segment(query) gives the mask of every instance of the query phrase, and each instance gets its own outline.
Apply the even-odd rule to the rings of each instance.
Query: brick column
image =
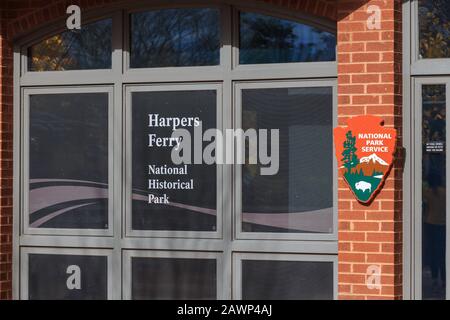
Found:
[[[382,117],[387,127],[395,127],[398,131],[399,138],[397,142],[397,159],[383,190],[370,205],[363,205],[357,202],[341,177],[339,179],[339,272],[339,299],[400,299],[402,295],[402,179],[401,162],[399,148],[402,144],[401,93],[401,50],[402,46],[401,33],[401,0],[338,0],[338,117],[339,125],[346,125],[346,121],[350,116],[369,114]],[[381,288],[369,289],[366,283],[368,267],[372,265],[379,266],[381,270]],[[370,14],[366,11],[370,5],[377,5],[381,10],[381,29],[370,30],[366,22]]]

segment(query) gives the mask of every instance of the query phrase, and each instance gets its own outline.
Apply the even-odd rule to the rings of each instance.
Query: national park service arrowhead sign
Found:
[[[385,180],[389,174],[393,164],[396,142],[396,130],[392,128],[386,128],[382,126],[383,122],[381,118],[374,116],[357,116],[348,120],[347,127],[338,127],[334,129],[334,140],[338,165],[338,169],[358,201],[368,204],[372,201],[383,186]]]

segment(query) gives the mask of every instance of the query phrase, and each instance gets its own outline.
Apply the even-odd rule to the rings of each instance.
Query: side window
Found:
[[[81,30],[66,30],[63,16],[59,22],[60,29],[39,30],[20,41],[14,55],[19,87],[15,90],[14,139],[14,205],[15,239],[19,249],[13,252],[21,299],[331,299],[337,296],[337,171],[334,166],[332,130],[336,123],[336,37],[333,22],[282,10],[251,12],[251,5],[225,1],[195,4],[183,0],[152,7],[152,5],[99,8],[97,17],[82,13]],[[256,160],[251,145],[258,145]],[[237,150],[245,152],[241,160]],[[247,142],[241,143],[242,131]]]

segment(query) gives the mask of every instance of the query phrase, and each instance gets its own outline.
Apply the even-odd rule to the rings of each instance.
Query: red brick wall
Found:
[[[338,6],[338,119],[340,125],[345,125],[348,118],[355,115],[371,114],[381,116],[385,121],[385,126],[397,128],[399,136],[398,146],[402,146],[401,91],[402,86],[401,73],[401,0],[370,0],[362,5],[361,1],[351,0],[340,0]],[[339,181],[339,298],[344,299],[398,299],[402,297],[402,187],[401,154],[398,149],[397,159],[384,188],[371,205],[360,205],[340,177]],[[378,5],[382,11],[381,30],[369,30],[367,26],[367,8],[371,5]],[[381,266],[381,289],[369,289],[366,284],[366,270],[371,265]]]

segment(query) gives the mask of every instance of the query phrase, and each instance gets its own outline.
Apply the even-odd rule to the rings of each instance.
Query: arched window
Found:
[[[445,0],[411,0],[403,3],[403,34],[404,48],[403,53],[403,113],[406,148],[411,150],[407,161],[405,177],[416,176],[415,181],[405,181],[403,188],[406,197],[404,212],[409,214],[405,220],[405,230],[416,230],[404,239],[405,249],[412,254],[405,256],[405,297],[413,299],[427,299],[444,300],[450,297],[449,283],[445,277],[449,253],[448,236],[445,231],[448,226],[449,209],[448,198],[448,150],[445,146],[448,139],[448,131],[446,117],[450,103],[450,2]],[[407,203],[414,203],[409,208]]]
[[[60,33],[40,41],[28,47],[28,63],[27,67],[29,71],[58,71],[77,70],[100,69],[107,69],[111,68],[112,37],[112,19],[101,20],[84,25],[81,30],[67,31]]]
[[[17,54],[20,74],[16,75],[22,91],[16,122],[18,167],[15,218],[20,219],[20,232],[17,236],[22,268],[14,271],[21,281],[20,297],[28,299],[50,298],[201,299],[233,298],[254,299],[331,299],[336,297],[337,251],[336,217],[337,179],[333,154],[332,129],[336,124],[336,37],[333,23],[263,5],[227,5],[214,3],[210,5],[129,7],[99,16],[84,14],[82,30],[66,30],[61,22],[58,28],[42,30],[22,41]],[[259,151],[252,154],[252,142],[244,142],[244,164],[238,162],[238,140],[226,140],[227,129],[233,136],[241,128],[248,138],[257,137]],[[173,136],[175,129],[184,129],[193,149],[178,153],[186,162],[175,164],[173,154],[186,140]],[[77,288],[77,277],[90,281],[95,281],[96,285]],[[207,162],[208,149],[215,158],[216,162]]]
[[[430,1],[428,0],[420,0],[418,5],[419,25],[419,58],[422,59],[445,58],[450,58],[450,2],[443,0]]]

